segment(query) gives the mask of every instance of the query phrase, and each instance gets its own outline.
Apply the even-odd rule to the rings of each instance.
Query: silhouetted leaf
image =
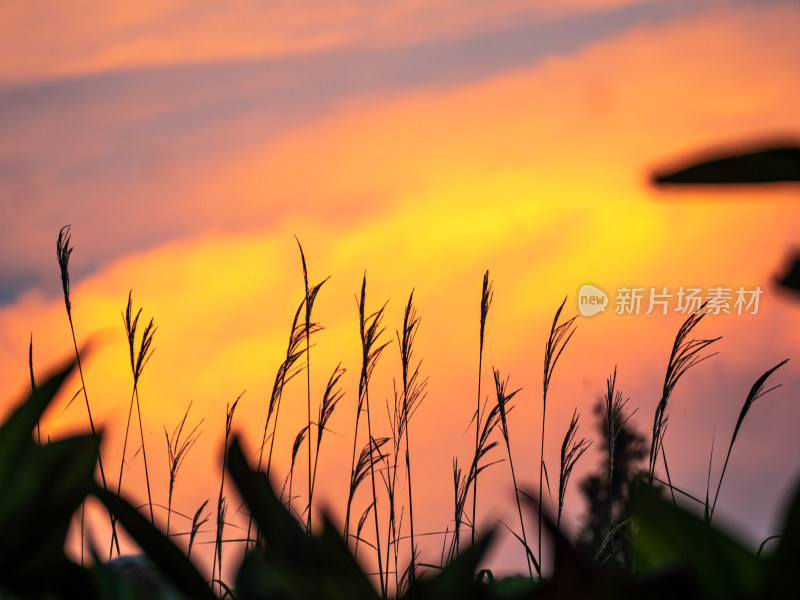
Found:
[[[784,521],[784,526],[773,553],[766,558],[769,570],[768,580],[773,596],[780,598],[796,598],[797,582],[797,568],[800,563],[800,483],[795,488],[793,496],[789,504]]]
[[[661,185],[678,184],[756,184],[778,182],[800,182],[800,147],[793,145],[782,145],[746,151],[720,154],[698,162],[694,162],[675,170],[654,174],[654,183]]]
[[[663,573],[672,570],[684,571],[688,581],[694,584],[707,598],[751,597],[762,587],[763,581],[761,565],[753,553],[728,535],[706,523],[703,519],[663,499],[653,487],[638,484],[633,491],[633,522],[629,552],[634,572],[640,575]]]
[[[324,517],[322,533],[318,536],[308,535],[275,495],[265,474],[251,469],[241,449],[238,439],[234,438],[229,448],[227,467],[243,499],[259,527],[263,543],[245,557],[237,577],[237,598],[282,598],[287,599],[324,598],[378,598],[376,591],[329,520]]]
[[[63,549],[71,517],[94,486],[94,472],[98,451],[98,439],[94,436],[75,437],[42,446],[33,440],[33,431],[37,422],[73,368],[75,363],[71,361],[34,390],[17,408],[0,428],[0,488],[2,495],[0,512],[0,587],[25,593],[63,590],[88,580],[87,574],[65,557]]]
[[[12,457],[17,457],[33,444],[32,434],[36,424],[66,379],[75,367],[75,360],[71,360],[56,371],[34,390],[30,394],[7,419],[0,429],[0,454],[5,460],[0,461],[0,478],[2,478],[5,468],[14,468]]]
[[[478,539],[475,543],[459,554],[444,568],[431,577],[418,578],[414,587],[409,594],[416,600],[423,599],[438,600],[444,598],[467,598],[471,599],[486,598],[491,596],[489,586],[475,576],[479,562],[486,552],[494,537],[496,530],[492,530]]]
[[[168,579],[187,597],[199,600],[204,599],[211,600],[216,598],[203,577],[179,548],[175,545],[145,517],[126,501],[98,486],[93,492],[113,514],[162,574]]]
[[[796,252],[790,257],[788,269],[783,274],[776,277],[777,284],[795,293],[800,292],[800,253]]]
[[[130,560],[144,558],[136,556],[126,556],[108,563],[104,563],[101,557],[93,549],[92,553],[95,564],[90,569],[93,581],[101,598],[112,598],[116,600],[137,600],[143,597],[143,594],[137,594],[133,587],[129,585],[127,579],[134,576],[141,580],[141,574],[129,572],[124,576],[119,566]],[[177,600],[176,591],[171,587],[166,593],[172,592],[171,599]],[[162,596],[155,596],[151,593],[147,597],[153,600],[161,600]],[[140,582],[138,587],[143,588],[150,582]]]

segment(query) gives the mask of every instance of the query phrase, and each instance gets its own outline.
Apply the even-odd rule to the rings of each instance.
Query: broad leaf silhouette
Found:
[[[800,145],[786,144],[720,153],[697,162],[691,162],[675,170],[671,170],[654,174],[653,181],[659,185],[681,185],[757,184],[781,182],[800,182]]]

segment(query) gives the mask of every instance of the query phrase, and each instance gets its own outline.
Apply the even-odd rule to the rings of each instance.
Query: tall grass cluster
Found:
[[[323,442],[333,419],[353,419],[352,451],[344,521],[338,528],[353,554],[373,569],[372,578],[382,597],[407,593],[419,578],[454,562],[466,547],[482,543],[482,533],[476,525],[478,506],[486,490],[478,484],[484,471],[504,462],[514,494],[515,522],[502,523],[519,544],[529,580],[541,580],[548,572],[543,563],[543,534],[547,532],[551,510],[558,536],[572,473],[593,442],[580,435],[577,407],[562,439],[554,506],[548,504],[550,481],[545,455],[547,405],[556,368],[577,329],[576,316],[565,317],[567,298],[556,308],[541,360],[543,379],[538,466],[538,488],[532,492],[520,487],[520,467],[515,460],[511,423],[518,392],[498,367],[492,366],[493,387],[486,394],[484,344],[491,331],[489,319],[494,289],[488,270],[476,291],[474,339],[477,362],[474,411],[468,427],[474,430],[474,444],[468,456],[453,456],[452,519],[436,532],[422,531],[415,519],[415,454],[410,433],[419,407],[427,400],[427,375],[415,350],[415,340],[422,323],[411,290],[400,317],[402,325],[392,336],[386,329],[387,304],[368,297],[368,280],[364,274],[356,304],[361,350],[358,384],[349,416],[344,409],[346,392],[340,383],[345,370],[340,363],[329,376],[324,391],[312,387],[311,370],[313,339],[323,326],[314,317],[315,304],[328,278],[311,284],[305,252],[297,240],[304,285],[289,331],[285,355],[275,371],[271,393],[264,401],[266,416],[254,461],[256,470],[277,482],[275,439],[286,425],[280,420],[283,395],[289,383],[305,380],[306,421],[294,437],[288,472],[281,474],[280,501],[308,534],[328,525],[314,520],[319,511],[315,489]],[[157,329],[152,318],[143,326],[142,309],[134,307],[132,290],[121,313],[128,346],[132,380],[120,465],[115,465],[116,481],[109,481],[101,456],[98,461],[101,488],[123,494],[127,486],[143,485],[125,478],[127,464],[141,452],[147,500],[142,512],[153,525],[157,507],[166,511],[166,536],[186,535],[189,554],[210,521],[214,536],[211,582],[220,596],[236,594],[229,583],[222,580],[226,544],[236,543],[251,551],[275,533],[264,531],[255,515],[250,517],[243,536],[232,540],[224,535],[229,512],[236,507],[231,503],[225,475],[236,407],[241,395],[226,407],[224,422],[225,445],[215,512],[208,511],[208,501],[187,514],[188,530],[175,532],[172,515],[184,515],[172,506],[181,468],[208,422],[203,419],[193,424],[189,417],[190,405],[174,428],[163,425],[168,459],[168,497],[162,506],[151,495],[152,464],[145,441],[146,399],[139,396],[139,383],[154,352]],[[710,350],[720,338],[694,338],[695,332],[706,314],[703,307],[680,326],[668,361],[661,396],[655,407],[645,479],[674,493],[684,493],[672,484],[664,442],[669,420],[669,401],[684,374],[712,356]],[[632,414],[617,382],[617,368],[609,376],[603,401],[608,490],[614,485],[615,443]],[[72,317],[69,264],[73,249],[68,225],[58,234],[57,249],[67,320],[70,329],[81,386],[75,397],[83,397],[91,433],[97,433]],[[746,398],[730,441],[723,467],[712,493],[710,464],[706,500],[694,499],[711,523],[736,438],[753,403],[778,386],[767,387],[767,381],[787,361],[782,361],[759,376]],[[374,371],[391,343],[397,344],[400,359],[392,399],[382,406],[371,386]],[[617,563],[619,539],[627,536],[629,523],[609,510],[605,558]],[[116,516],[109,510],[111,537],[105,559],[120,553]],[[433,535],[440,538],[441,554],[423,553],[419,546],[420,537]],[[84,519],[80,523],[81,561],[87,560]],[[31,338],[29,357],[32,389],[36,389]],[[538,508],[536,521],[530,518],[529,506]],[[524,478],[534,480],[535,474],[525,473]],[[658,475],[660,463],[666,478]]]

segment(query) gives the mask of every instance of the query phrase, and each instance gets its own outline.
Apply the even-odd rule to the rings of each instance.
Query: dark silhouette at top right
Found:
[[[800,182],[800,145],[784,141],[779,143],[765,144],[709,154],[703,159],[690,162],[677,169],[658,171],[653,175],[652,181],[656,186],[691,185],[741,185],[775,183]],[[794,250],[787,261],[788,267],[783,274],[776,277],[775,281],[782,289],[790,291],[797,296],[800,292],[800,251]]]
[[[781,144],[758,147],[731,152],[722,152],[716,155],[708,155],[705,160],[689,163],[679,169],[655,173],[653,179],[654,183],[661,186],[672,185],[756,184],[786,182],[800,182],[800,144]]]

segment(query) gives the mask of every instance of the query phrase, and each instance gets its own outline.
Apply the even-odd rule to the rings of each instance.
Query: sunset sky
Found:
[[[553,481],[560,445],[574,408],[581,413],[581,434],[596,439],[593,407],[614,367],[639,429],[649,431],[675,334],[686,316],[670,308],[667,314],[614,315],[616,291],[621,287],[763,289],[757,314],[710,315],[697,330],[699,337],[723,336],[715,355],[679,382],[670,405],[666,449],[674,483],[703,498],[712,440],[716,483],[739,410],[754,380],[785,357],[793,359],[773,376],[783,386],[757,402],[739,434],[719,501],[719,517],[753,545],[774,532],[799,470],[800,304],[771,283],[799,238],[798,187],[783,186],[730,190],[655,190],[648,182],[653,170],[727,144],[800,138],[800,9],[796,2],[583,0],[252,2],[33,2],[6,0],[0,6],[0,415],[5,415],[29,387],[27,356],[32,333],[37,377],[72,351],[54,246],[61,225],[72,224],[72,312],[79,342],[97,333],[102,344],[85,365],[86,385],[96,420],[105,427],[104,461],[118,469],[132,381],[121,317],[130,289],[145,318],[155,317],[155,353],[139,385],[156,501],[166,503],[167,462],[163,428],[173,429],[191,401],[190,425],[204,418],[202,436],[182,467],[173,504],[191,515],[206,497],[216,502],[226,406],[244,391],[233,423],[254,453],[260,441],[268,397],[304,287],[295,234],[303,244],[312,283],[331,276],[318,297],[314,315],[324,327],[311,351],[311,391],[315,405],[333,368],[342,362],[345,394],[322,444],[319,496],[341,523],[347,491],[360,359],[356,296],[366,271],[368,310],[386,305],[386,341],[394,340],[411,289],[422,318],[415,351],[429,380],[427,397],[410,425],[418,531],[443,531],[452,515],[452,459],[468,463],[475,433],[469,426],[477,395],[479,301],[483,274],[488,268],[496,290],[487,325],[482,392],[493,402],[491,368],[496,366],[520,392],[509,424],[517,476],[527,488],[538,485],[543,350],[554,312],[566,295],[568,317],[578,313],[577,289],[591,282],[611,297],[606,313],[577,319],[577,331],[556,369],[548,402],[544,457]],[[489,469],[479,485],[479,524],[489,527],[501,517],[515,527],[509,467],[504,462]],[[276,446],[278,484],[287,472],[292,441],[305,421],[305,378],[288,386]],[[371,391],[378,431],[388,435],[385,405],[401,367],[395,341],[377,365]],[[81,384],[73,379],[42,427],[53,437],[88,426],[83,402],[63,408]],[[594,447],[576,468],[567,497],[567,528],[576,532],[584,505],[577,484],[601,459]],[[524,568],[524,554],[509,535],[486,563],[502,572]],[[142,501],[141,457],[131,454],[124,493]],[[441,537],[422,546],[424,560],[438,561]],[[294,492],[305,494],[305,469],[299,469]]]

